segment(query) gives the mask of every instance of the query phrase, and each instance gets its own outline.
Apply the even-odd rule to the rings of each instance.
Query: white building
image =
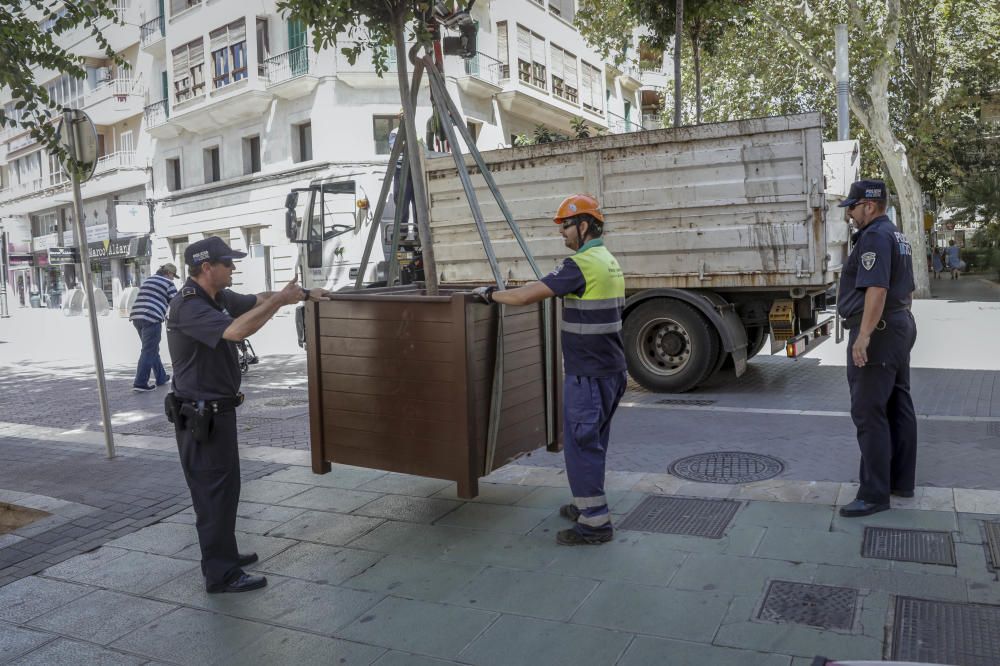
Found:
[[[154,235],[150,237],[151,259],[113,258],[99,276],[112,298],[166,260],[182,267],[186,244],[213,234],[250,253],[233,279],[236,286],[248,291],[275,288],[293,276],[298,250],[284,235],[284,201],[289,191],[319,176],[364,173],[370,183],[357,195],[375,198],[387,163],[389,133],[397,125],[400,106],[394,58],[384,78],[378,76],[368,53],[352,65],[338,48],[314,52],[308,29],[279,15],[273,0],[119,0],[130,27],[108,26],[108,37],[133,67],[128,74],[115,72],[88,40],[72,44],[73,50],[94,56],[93,75],[85,82],[66,82],[70,98],[93,116],[101,131],[105,156],[96,178],[84,186],[89,242],[117,239],[114,202],[153,202]],[[518,135],[532,136],[537,125],[572,136],[571,120],[579,116],[594,128],[614,132],[640,130],[644,124],[640,74],[635,66],[614,67],[604,62],[572,26],[575,0],[480,0],[472,12],[479,25],[477,58],[446,57],[447,86],[482,151],[510,146]],[[0,146],[0,216],[31,224],[34,283],[43,288],[66,277],[43,265],[46,246],[71,245],[69,197],[56,164],[17,132],[4,132]],[[418,103],[417,126],[424,129],[431,115],[426,78]]]
[[[145,202],[148,179],[149,141],[142,126],[144,98],[148,82],[142,75],[137,11],[128,1],[119,0],[118,13],[129,25],[123,26],[108,22],[100,28],[116,53],[120,54],[131,67],[118,68],[84,27],[56,37],[58,44],[87,58],[85,79],[79,80],[55,71],[35,71],[36,79],[47,87],[50,96],[61,104],[85,110],[96,125],[99,158],[94,177],[82,187],[84,219],[96,285],[102,288],[113,299],[123,287],[140,281],[148,272],[149,234],[118,234],[118,212]],[[64,290],[82,281],[73,265],[51,265],[48,260],[48,247],[76,247],[70,183],[57,160],[20,128],[0,128],[0,216],[8,233],[10,257],[9,280],[15,303],[27,302],[32,292],[39,293],[38,302],[57,304]],[[15,103],[7,89],[0,90],[0,103],[7,114],[16,117]],[[48,21],[38,15],[40,27],[47,29]]]

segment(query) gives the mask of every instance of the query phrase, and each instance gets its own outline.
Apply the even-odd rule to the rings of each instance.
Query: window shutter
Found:
[[[214,53],[215,52],[226,47],[228,43],[228,39],[227,28],[224,27],[211,32],[210,35],[210,51]]]
[[[497,24],[497,28],[498,50],[497,57],[500,62],[504,64],[509,64],[509,54],[508,39],[507,22],[502,22]]]
[[[564,51],[563,56],[564,79],[567,85],[573,88],[578,88],[577,65],[575,56]]]
[[[531,35],[531,54],[534,62],[543,65],[546,63],[545,54],[545,42],[543,38],[533,33]]]
[[[563,63],[564,53],[559,47],[552,45],[551,48],[551,76],[565,80]]]
[[[189,67],[189,58],[188,54],[189,46],[185,45],[173,51],[173,76],[175,81],[187,76]]]
[[[523,27],[518,26],[518,59],[528,62],[532,62],[531,53],[531,33]]]
[[[244,42],[246,39],[246,23],[244,18],[227,26],[229,33],[229,40],[231,44],[236,44],[240,42]]]
[[[203,39],[199,39],[192,42],[187,45],[188,49],[189,67],[194,67],[203,63],[204,61],[204,56]]]

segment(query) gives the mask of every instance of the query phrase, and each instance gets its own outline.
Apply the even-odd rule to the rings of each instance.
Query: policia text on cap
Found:
[[[236,548],[235,525],[240,492],[240,476],[235,409],[244,399],[239,391],[241,379],[236,344],[258,331],[283,306],[309,299],[325,300],[330,294],[324,289],[303,290],[294,278],[280,291],[247,296],[229,290],[235,266],[232,260],[246,257],[245,253],[232,250],[221,238],[211,237],[189,245],[184,254],[190,277],[169,305],[167,319],[167,338],[173,366],[173,392],[168,394],[165,407],[169,418],[174,424],[181,463],[192,497],[202,558],[201,565],[208,592],[241,592],[266,586],[266,578],[247,574],[241,569],[257,560],[256,553],[241,555]]]

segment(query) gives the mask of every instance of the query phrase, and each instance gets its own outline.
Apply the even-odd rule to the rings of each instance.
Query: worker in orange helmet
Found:
[[[612,418],[625,391],[627,378],[622,333],[622,313],[625,301],[625,289],[622,269],[603,243],[604,216],[596,199],[584,193],[567,197],[559,207],[554,218],[567,247],[575,252],[551,273],[537,281],[515,289],[499,290],[494,286],[477,288],[474,292],[484,301],[515,305],[525,305],[556,296],[564,298],[561,337],[565,373],[564,394],[564,449],[567,474],[574,502],[561,507],[560,515],[574,522],[573,528],[559,531],[556,541],[562,545],[602,544],[612,540],[613,530],[604,489],[606,458]]]

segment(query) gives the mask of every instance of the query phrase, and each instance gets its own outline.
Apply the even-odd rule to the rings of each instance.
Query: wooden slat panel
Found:
[[[391,400],[381,400],[369,395],[331,391],[324,391],[323,396],[324,408],[375,416],[379,418],[395,419],[423,418],[429,420],[452,421],[455,406],[450,399],[438,398],[428,394],[422,393],[396,397]]]
[[[408,359],[415,358],[430,362],[450,362],[453,357],[452,343],[448,342],[431,342],[409,341],[405,344],[399,344],[396,340],[353,338],[325,337],[320,339],[320,349],[323,354],[358,357],[392,359]]]
[[[319,312],[321,320],[332,318],[337,319],[373,320],[380,322],[391,321],[413,321],[447,323],[452,322],[450,303],[423,303],[393,302],[342,300],[321,303]]]
[[[413,395],[440,396],[443,401],[447,401],[452,394],[454,387],[453,383],[443,382],[432,382],[409,379],[399,379],[389,382],[381,378],[323,372],[322,377],[323,386],[326,391],[337,391],[371,396],[392,397],[402,397]]]
[[[426,322],[397,320],[385,321],[340,319],[336,318],[322,318],[320,322],[320,335],[326,337],[363,338],[363,339],[437,342],[453,342],[454,331],[451,324],[440,322]]]
[[[453,382],[459,379],[458,374],[463,370],[448,362],[432,362],[414,359],[419,357],[412,357],[408,360],[342,356],[325,354],[320,357],[323,372],[334,372],[338,374],[385,378],[389,381],[402,377],[419,377],[426,381]]]
[[[381,434],[387,436],[388,441],[394,441],[398,439],[415,440],[445,440],[452,441],[465,434],[462,430],[462,424],[453,417],[445,421],[413,418],[399,419],[388,419],[381,416],[327,408],[324,412],[325,428],[335,427]]]
[[[401,458],[409,458],[444,461],[450,468],[457,456],[451,448],[456,442],[444,443],[439,439],[417,436],[399,439],[388,437],[384,434],[342,427],[329,423],[324,430],[324,438],[327,445],[331,443],[337,448],[350,448],[363,449],[372,453],[383,453],[388,459]]]

